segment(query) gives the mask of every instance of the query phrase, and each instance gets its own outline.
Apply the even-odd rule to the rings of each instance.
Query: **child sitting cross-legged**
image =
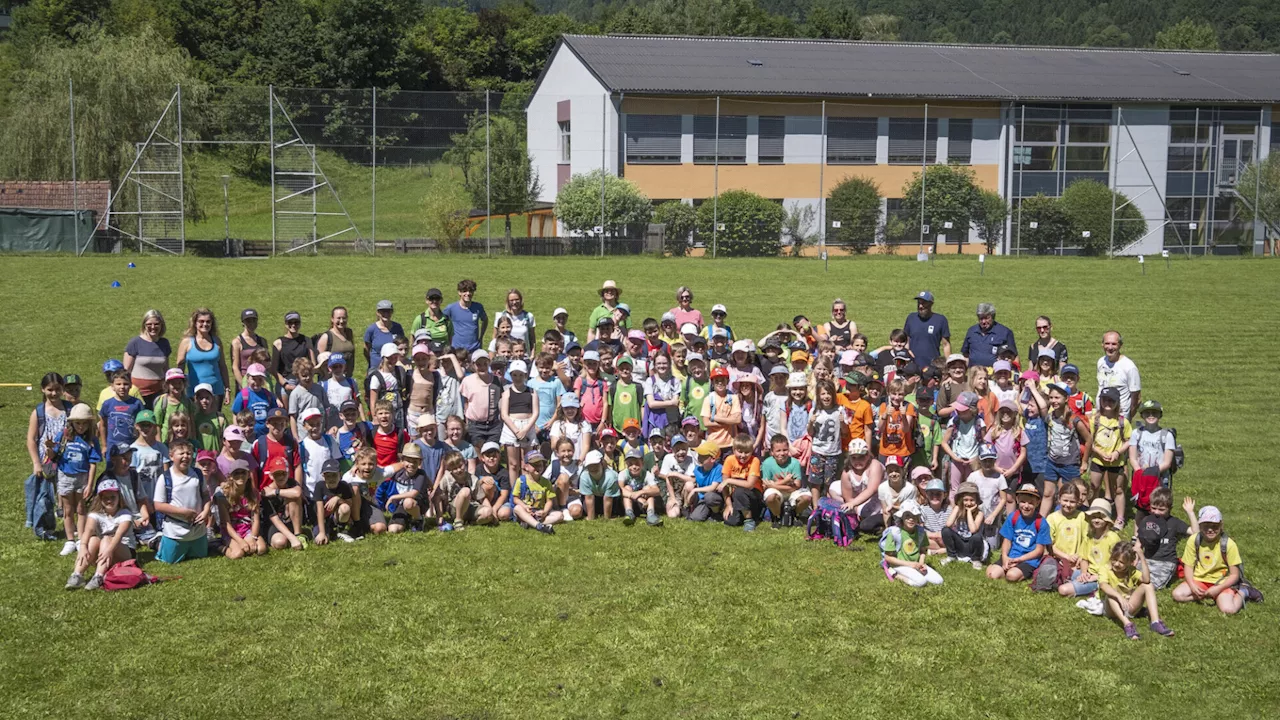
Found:
[[[1225,534],[1221,512],[1215,506],[1204,506],[1198,513],[1199,532],[1187,543],[1181,558],[1186,571],[1186,577],[1183,583],[1174,588],[1172,595],[1175,602],[1194,602],[1213,601],[1224,614],[1236,614],[1244,607],[1244,597],[1238,586],[1243,579],[1241,555],[1237,544]]]
[[[1100,570],[1099,583],[1099,594],[1104,598],[1107,615],[1121,624],[1127,637],[1132,640],[1138,640],[1139,636],[1132,619],[1145,609],[1151,620],[1149,628],[1160,635],[1168,637],[1175,634],[1160,619],[1155,591],[1152,585],[1149,571],[1139,543],[1116,543],[1111,550],[1107,565]]]
[[[908,500],[893,514],[898,524],[885,528],[880,540],[883,568],[889,577],[913,587],[922,587],[927,584],[938,585],[943,583],[942,575],[925,563],[928,540],[926,532],[920,522],[920,509],[914,500]]]
[[[630,526],[634,524],[638,510],[645,513],[647,523],[651,526],[661,525],[662,521],[657,511],[658,504],[661,499],[661,492],[657,480],[651,471],[645,469],[645,453],[642,447],[637,446],[626,450],[625,460],[626,466],[620,480],[625,515],[624,524]]]
[[[523,528],[531,528],[546,534],[555,534],[553,525],[561,521],[562,513],[558,507],[556,489],[553,482],[542,476],[547,462],[538,450],[530,450],[524,457],[523,474],[512,483],[511,506],[511,515]]]
[[[1007,517],[999,532],[1001,539],[1001,557],[998,563],[988,566],[987,577],[993,580],[1003,579],[1009,582],[1018,582],[1032,576],[1052,542],[1048,523],[1039,514],[1041,494],[1032,483],[1025,483],[1016,490],[1016,510]]]

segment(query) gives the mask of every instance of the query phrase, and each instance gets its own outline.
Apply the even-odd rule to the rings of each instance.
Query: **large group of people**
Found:
[[[516,288],[506,293],[504,309],[490,317],[472,280],[460,281],[452,304],[434,287],[406,331],[390,299],[377,302],[374,321],[359,335],[349,326],[349,309],[335,306],[323,333],[305,335],[298,311],[284,314],[284,334],[268,342],[254,308],[240,311],[241,330],[227,341],[210,309],[194,310],[174,353],[161,312],[150,309],[120,359],[102,364],[105,387],[95,401],[82,397],[83,378],[50,371],[40,382],[44,400],[31,413],[27,442],[33,469],[26,486],[27,524],[41,540],[63,540],[62,554],[77,556],[67,589],[101,587],[112,566],[147,548],[163,563],[216,554],[236,558],[405,531],[452,531],[510,521],[550,536],[561,523],[617,519],[656,527],[676,517],[744,529],[803,527],[809,539],[877,539],[885,577],[915,587],[943,583],[942,566],[973,567],[994,581],[1021,582],[1079,600],[1082,609],[1112,618],[1136,640],[1135,618],[1145,613],[1152,632],[1173,635],[1159,617],[1156,591],[1169,587],[1176,602],[1211,602],[1226,614],[1239,612],[1249,594],[1236,541],[1226,536],[1220,510],[1183,499],[1184,521],[1173,514],[1172,480],[1182,460],[1175,432],[1162,426],[1163,406],[1144,396],[1138,368],[1124,353],[1120,332],[1105,332],[1092,395],[1047,316],[1038,317],[1025,356],[990,303],[982,303],[957,348],[931,291],[914,296],[915,310],[880,345],[859,331],[846,302],[837,298],[822,323],[797,314],[758,339],[734,331],[723,303],[702,314],[689,287],[677,288],[674,307],[653,317],[635,316],[612,279],[599,288],[600,303],[577,329],[562,307],[541,327]]]

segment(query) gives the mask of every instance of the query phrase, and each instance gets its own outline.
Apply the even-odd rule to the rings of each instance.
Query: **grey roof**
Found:
[[[1011,100],[1183,101],[1238,103],[1280,102],[1280,54],[1003,46],[981,46],[735,38],[565,35],[563,41],[610,91],[661,94],[706,94],[835,97],[894,97]]]

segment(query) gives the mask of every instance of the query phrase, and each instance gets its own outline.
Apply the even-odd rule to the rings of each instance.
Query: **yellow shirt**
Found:
[[[1096,413],[1091,419],[1089,425],[1090,430],[1093,435],[1093,448],[1100,453],[1115,453],[1128,440],[1132,432],[1132,427],[1127,419],[1115,418],[1108,418]],[[1124,464],[1124,458],[1119,457],[1114,461],[1118,464]]]
[[[1081,542],[1088,532],[1088,523],[1084,514],[1077,509],[1076,515],[1069,518],[1060,511],[1056,511],[1050,514],[1047,519],[1050,527],[1052,541],[1055,549],[1064,553],[1076,556],[1081,556]]]
[[[1196,535],[1186,545],[1181,559],[1188,572],[1195,580],[1209,584],[1215,584],[1228,575],[1231,566],[1238,566],[1242,562],[1238,548],[1234,540],[1227,538],[1226,563],[1223,562],[1220,540],[1210,543]],[[1196,547],[1199,541],[1198,558]]]
[[[1142,577],[1141,572],[1136,565],[1127,573],[1122,576],[1117,576],[1108,562],[1102,570],[1098,573],[1100,582],[1108,585],[1123,595],[1127,596],[1133,593],[1142,583]]]
[[[1102,571],[1109,567],[1112,548],[1121,541],[1119,535],[1113,530],[1108,530],[1101,538],[1095,539],[1087,534],[1081,539],[1080,555],[1089,559],[1089,571],[1096,575],[1101,576]]]

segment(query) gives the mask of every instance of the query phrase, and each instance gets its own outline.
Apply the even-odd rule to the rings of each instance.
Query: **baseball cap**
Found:
[[[69,373],[64,376],[64,386],[71,385],[78,385],[83,384],[80,375],[73,373]]]
[[[698,455],[704,457],[710,457],[719,455],[721,451],[720,446],[712,440],[705,440],[694,450]]]
[[[1198,522],[1203,523],[1220,523],[1224,520],[1219,509],[1215,506],[1203,506],[1198,513]]]
[[[132,445],[126,442],[116,442],[110,446],[108,458],[113,458],[117,456],[122,456],[134,452]]]
[[[386,299],[378,301],[376,305],[376,311],[390,311],[394,309],[393,304],[390,300],[384,300]]]
[[[508,373],[514,374],[515,373],[528,374],[528,364],[523,360],[518,359],[511,362],[508,368]]]
[[[481,450],[481,454],[486,454],[492,451],[501,451],[501,446],[496,442],[492,441],[488,441],[482,446]]]
[[[848,453],[851,455],[865,455],[871,451],[864,438],[853,438],[848,445]]]
[[[110,492],[120,493],[120,489],[116,480],[109,478],[105,478],[99,482],[95,490],[95,494],[100,494]]]
[[[718,312],[727,314],[727,309],[725,305],[721,304],[714,304],[711,310],[711,313],[714,314]]]
[[[683,444],[688,445],[688,441],[683,434],[676,434],[671,438],[670,443],[673,449],[677,444]]]
[[[969,407],[975,407],[979,401],[979,397],[974,393],[970,391],[966,391],[959,394],[958,400]]]
[[[124,369],[123,363],[119,360],[115,359],[109,359],[102,365],[102,372],[106,373]]]
[[[731,352],[745,352],[749,353],[753,351],[753,343],[749,340],[744,339],[742,340],[738,340],[733,343],[731,347]]]
[[[346,358],[340,353],[332,353],[328,359],[327,364],[329,367],[344,366],[346,365]]]
[[[630,308],[628,304],[624,303],[619,303],[615,308],[620,311],[629,316],[630,314]]]
[[[1078,367],[1073,364],[1070,363],[1063,365],[1059,372],[1060,377],[1070,374],[1074,374],[1078,377],[1080,373]]]
[[[935,491],[946,492],[946,483],[940,479],[935,478],[926,483],[924,490],[927,492]]]
[[[721,338],[727,339],[729,335],[727,330],[719,327],[711,327],[708,334],[712,339]]]
[[[230,425],[223,430],[223,440],[227,442],[234,441],[239,441],[243,442],[245,438],[243,431],[238,425]]]
[[[693,362],[701,362],[705,363],[706,361],[705,357],[699,353],[691,353],[686,356],[686,365]]]
[[[775,365],[770,369],[769,374],[770,376],[777,375],[781,375],[785,376],[789,375],[789,371],[785,365],[779,363]]]
[[[1070,389],[1062,383],[1047,383],[1047,390],[1052,391],[1056,391],[1070,398],[1071,393]]]
[[[442,291],[438,288],[433,287],[426,290],[426,299],[442,299],[443,297]]]
[[[1004,344],[996,347],[996,356],[1002,358],[1006,356],[1012,357],[1016,357],[1016,351],[1014,347],[1008,344]]]
[[[941,374],[936,368],[931,365],[924,368],[921,372],[922,379],[926,381],[940,379]]]
[[[635,459],[643,461],[644,455],[643,449],[639,447],[635,447],[628,449],[625,455],[626,461]]]
[[[913,481],[917,481],[924,477],[932,477],[932,473],[928,467],[924,466],[917,466],[911,470],[910,476]]]
[[[623,365],[633,365],[634,363],[632,359],[629,355],[623,354],[614,360],[615,367],[619,367]]]
[[[649,431],[648,437],[651,439],[655,437],[665,437],[664,431],[661,427],[655,426]]]
[[[398,356],[402,354],[397,344],[393,342],[389,342],[383,344],[379,349],[379,356],[383,358],[389,358]]]
[[[628,418],[623,422],[622,426],[623,432],[630,429],[634,429],[638,430],[641,429],[641,425],[638,419],[634,418]]]
[[[1162,415],[1162,405],[1158,401],[1152,400],[1145,400],[1138,406],[1138,414],[1154,413]]]
[[[698,328],[696,324],[689,322],[680,325],[679,332],[684,335],[698,335]]]
[[[807,388],[808,385],[807,378],[803,372],[791,372],[788,377],[787,388]]]
[[[1018,486],[1015,495],[1031,495],[1038,498],[1043,496],[1033,483],[1028,482]]]
[[[925,302],[932,303],[935,301],[934,296],[929,290],[923,290],[916,295],[914,299]]]
[[[1099,394],[1099,400],[1108,400],[1119,403],[1120,397],[1119,389],[1113,386],[1111,387],[1106,387],[1101,390]]]
[[[552,317],[554,318],[563,315],[568,316],[568,310],[562,307],[558,307],[553,310]]]
[[[864,386],[868,381],[867,376],[863,373],[855,371],[845,375],[845,380],[847,384],[857,386]]]
[[[603,454],[599,451],[593,450],[588,452],[583,461],[584,466],[587,466],[599,464],[603,462]]]
[[[578,396],[571,393],[567,393],[561,397],[561,408],[580,408],[580,402]]]
[[[1112,504],[1104,498],[1095,498],[1084,512],[1085,516],[1096,515],[1101,515],[1109,519],[1113,516]]]
[[[578,350],[580,353],[583,349],[582,346],[576,341],[571,341],[565,346],[564,351],[566,354],[571,353],[575,350]]]
[[[914,500],[906,500],[894,514],[895,517],[900,518],[910,515],[918,518],[921,514],[919,505]]]
[[[691,425],[696,426],[700,425],[700,422],[698,418],[691,416],[686,416],[681,422],[682,427]]]
[[[359,404],[353,400],[348,399],[342,403],[339,409],[340,412],[344,413],[350,410],[354,410],[358,411],[360,408]]]
[[[896,350],[891,353],[892,358],[896,361],[907,361],[911,359],[911,356],[909,352],[905,350]]]
[[[473,362],[482,359],[488,360],[490,357],[488,352],[483,349],[477,349],[471,353],[471,359]]]
[[[904,466],[903,457],[896,455],[886,455],[883,463],[886,467],[891,466],[896,466],[900,468]]]
[[[729,377],[729,373],[728,369],[722,366],[719,366],[712,370],[710,376],[712,380],[723,378],[727,379]]]
[[[158,424],[154,412],[151,410],[141,410],[135,417],[135,425],[146,423],[153,424]]]
[[[583,352],[582,357],[583,362],[594,361],[599,361],[600,359],[599,352],[596,350],[587,350]]]
[[[277,472],[288,472],[289,468],[287,460],[283,457],[276,457],[268,462],[266,469],[267,472],[273,474]]]
[[[321,472],[322,474],[341,473],[341,464],[337,459],[331,458],[322,463]]]
[[[983,443],[979,449],[979,459],[995,459],[998,454],[994,445],[990,443]]]
[[[266,369],[261,363],[253,363],[246,369],[245,374],[251,376],[266,377]]]
[[[168,369],[164,376],[164,380],[166,381],[178,379],[185,380],[186,378],[185,372],[180,368],[175,368]]]
[[[1042,347],[1037,354],[1037,359],[1042,358],[1050,358],[1056,360],[1057,356],[1053,350],[1048,348]]]
[[[643,331],[638,329],[632,329],[627,333],[627,337],[629,340],[644,341],[646,337]]]
[[[611,427],[607,427],[607,426],[600,429],[597,434],[600,439],[609,438],[618,438],[618,433]]]
[[[1019,409],[1017,402],[1011,398],[1005,398],[999,403],[998,410],[1006,410],[1017,413]]]
[[[212,385],[208,383],[201,383],[195,387],[193,391],[193,395],[197,395],[203,392],[207,392],[211,395],[215,394],[214,393]]]
[[[946,365],[950,365],[955,362],[963,362],[967,367],[968,363],[967,358],[963,355],[959,353],[953,353],[947,356]]]
[[[899,374],[904,377],[912,377],[920,375],[920,369],[917,363],[913,360],[907,360],[899,370]]]
[[[252,308],[247,308],[241,311],[240,317],[242,321],[249,319],[258,319],[258,314],[256,310]]]
[[[532,464],[546,460],[539,450],[535,449],[526,453],[524,457],[524,463]]]
[[[285,314],[284,319],[286,323],[293,321],[301,321],[300,314],[296,311],[290,311]]]
[[[811,357],[808,352],[801,350],[794,350],[791,354],[790,358],[793,363],[800,361],[807,363],[811,362]]]
[[[997,360],[993,365],[993,373],[998,373],[1003,371],[1008,372],[1012,372],[1012,364],[1005,360]]]
[[[420,354],[427,355],[431,355],[433,354],[429,346],[425,343],[418,343],[413,346],[411,353],[411,355],[415,357]]]
[[[660,319],[660,322],[676,322],[676,317],[673,312],[668,311],[668,312],[663,313]]]
[[[851,366],[855,365],[859,354],[853,350],[845,350],[839,354],[839,364],[844,365]]]
[[[606,314],[597,320],[597,327],[607,325],[611,325],[614,323],[613,319],[611,315]]]
[[[286,419],[287,415],[284,409],[279,407],[268,408],[266,415],[266,420],[268,421],[276,419]]]
[[[232,475],[239,471],[249,472],[251,468],[249,462],[243,459],[240,459],[233,462],[227,470],[227,475]]]
[[[196,455],[196,462],[211,462],[216,461],[217,454],[210,450],[200,450]]]

